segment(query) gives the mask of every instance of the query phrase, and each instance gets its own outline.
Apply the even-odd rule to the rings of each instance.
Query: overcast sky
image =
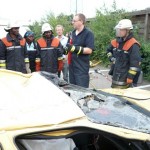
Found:
[[[31,21],[37,20],[39,21],[42,17],[46,16],[47,13],[51,11],[52,12],[56,15],[60,14],[62,12],[65,14],[74,14],[76,10],[76,1],[77,1],[77,8],[78,12],[82,12],[83,13],[88,17],[94,17],[97,8],[98,9],[99,9],[103,6],[104,2],[109,9],[112,5],[114,0],[7,0],[2,0],[1,2],[0,15],[0,20],[6,19],[6,20],[10,19],[19,20],[23,20],[27,21],[28,20],[33,20]],[[123,8],[129,11],[134,10],[139,10],[144,9],[150,7],[150,1],[148,0],[144,0],[140,1],[136,0],[116,0],[117,6],[118,9]]]

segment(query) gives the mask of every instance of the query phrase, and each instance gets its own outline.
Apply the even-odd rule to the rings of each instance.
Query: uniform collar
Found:
[[[126,42],[127,41],[132,38],[133,38],[133,33],[130,33],[125,40],[123,38],[119,38],[116,40],[120,43]]]
[[[50,41],[54,39],[54,38],[53,34],[50,38],[51,39],[47,39],[44,35],[43,37],[46,41],[49,40]]]
[[[86,30],[86,29],[85,25],[83,29],[78,35],[79,35]],[[74,35],[76,31],[76,30],[75,28],[73,31]]]
[[[62,39],[66,38],[65,37],[63,34],[60,39],[58,35],[57,37],[56,35],[56,39],[57,38],[61,40]]]
[[[14,40],[10,35],[9,32],[6,36],[7,40],[11,42],[11,41],[15,41]],[[18,40],[21,40],[22,38],[23,37],[19,34],[17,37]]]

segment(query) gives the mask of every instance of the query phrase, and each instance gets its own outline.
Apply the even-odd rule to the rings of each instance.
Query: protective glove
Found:
[[[116,58],[115,57],[111,57],[110,59],[111,63],[112,61],[114,65],[115,64]]]
[[[126,82],[128,83],[126,84],[132,84],[133,83],[133,79],[127,78]]]
[[[31,73],[30,67],[29,63],[26,63],[25,65],[27,73]]]
[[[76,53],[79,55],[79,54],[83,54],[83,47],[79,46],[75,46],[68,43],[66,46],[66,49],[65,47],[67,54],[70,50],[71,53],[75,52]]]
[[[109,60],[115,64],[116,58],[112,56],[114,55],[110,52],[108,53],[107,54],[107,58],[108,56]]]
[[[40,59],[38,58],[37,57],[35,62],[36,66],[36,71],[40,71],[41,67],[40,69]]]
[[[64,64],[63,65],[63,60],[58,60],[58,72],[62,71]]]
[[[128,83],[126,84],[130,84],[133,83],[133,80],[135,76],[137,73],[137,71],[129,69],[126,82]]]
[[[110,52],[108,52],[107,55],[108,58],[112,57],[112,53]]]

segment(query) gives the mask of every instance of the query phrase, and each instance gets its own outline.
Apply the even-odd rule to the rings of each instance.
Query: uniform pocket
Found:
[[[123,51],[122,56],[122,60],[124,61],[128,61],[129,59],[129,53],[127,51]]]

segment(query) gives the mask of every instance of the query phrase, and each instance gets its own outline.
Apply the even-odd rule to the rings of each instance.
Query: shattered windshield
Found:
[[[111,94],[106,93],[101,91],[95,91],[77,86],[66,83],[61,80],[57,77],[53,75],[45,74],[44,71],[41,75],[45,76],[45,77],[59,87],[68,95],[69,95],[82,110],[91,122],[107,125],[129,129],[146,133],[150,133],[150,112],[146,110],[145,110],[138,106],[133,104],[126,100],[120,97],[117,97]]]
[[[147,111],[134,107],[134,105],[130,103],[126,100],[122,98],[116,97],[112,95],[102,92],[103,93],[97,92],[95,92],[91,90],[80,88],[82,89],[78,89],[74,88],[68,86],[67,89],[65,86],[65,92],[70,94],[69,95],[83,111],[86,115],[90,121],[97,123],[119,127],[130,129],[146,133],[150,133],[150,113]]]

